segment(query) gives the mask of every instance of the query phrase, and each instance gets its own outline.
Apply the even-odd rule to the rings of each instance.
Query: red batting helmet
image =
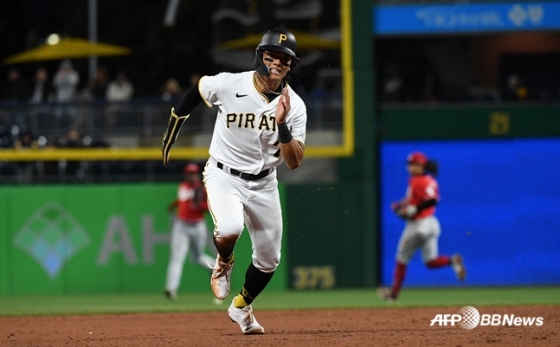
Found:
[[[427,165],[428,159],[427,157],[424,153],[420,152],[413,152],[408,155],[407,159],[407,163],[410,164],[417,164],[423,166]]]
[[[193,163],[188,163],[190,164],[185,165],[184,170],[183,168],[184,173],[198,173],[200,172],[200,168],[197,164]]]

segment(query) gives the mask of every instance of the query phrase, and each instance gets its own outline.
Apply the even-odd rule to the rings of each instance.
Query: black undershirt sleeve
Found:
[[[421,203],[417,206],[417,211],[420,212],[420,211],[425,209],[436,205],[437,204],[437,200],[435,199],[429,199],[431,200],[427,200]]]
[[[178,116],[184,116],[190,114],[195,108],[202,100],[202,98],[198,90],[198,85],[194,85],[185,93],[179,104],[175,110],[175,114]]]

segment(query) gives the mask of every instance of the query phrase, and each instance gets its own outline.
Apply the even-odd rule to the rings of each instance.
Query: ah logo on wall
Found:
[[[26,220],[21,228],[16,234],[14,238],[14,244],[27,253],[40,263],[50,277],[55,278],[68,260],[90,243],[90,238],[86,231],[76,218],[62,206],[54,202],[49,202],[41,207],[36,211]]]

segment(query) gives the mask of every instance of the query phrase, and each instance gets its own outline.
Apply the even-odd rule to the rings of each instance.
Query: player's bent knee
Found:
[[[243,230],[243,224],[239,224],[230,222],[222,222],[218,224],[217,224],[214,232],[214,236],[219,238],[228,239],[229,239],[233,237],[238,238],[241,234]]]
[[[400,256],[396,258],[396,262],[402,264],[407,265],[410,261],[412,259],[408,257],[404,257]]]
[[[259,270],[265,273],[271,273],[275,271],[279,265],[280,261],[279,257],[274,259],[266,260],[257,260],[253,259],[253,265]]]
[[[215,236],[215,240],[217,244],[217,247],[220,248],[224,247],[225,248],[229,248],[233,247],[236,243],[239,237],[239,235],[231,235],[229,236]]]

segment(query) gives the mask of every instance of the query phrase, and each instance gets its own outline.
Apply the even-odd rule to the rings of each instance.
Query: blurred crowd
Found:
[[[15,125],[9,128],[0,125],[0,148],[13,148],[24,151],[26,150],[60,148],[106,148],[110,145],[100,137],[94,137],[90,135],[84,135],[76,128],[71,128],[63,135],[59,137],[49,138],[43,135],[38,136],[24,126],[22,127]],[[43,176],[62,175],[70,177],[80,178],[84,176],[84,167],[82,161],[70,161],[60,160],[58,161],[46,161],[42,162],[28,161],[2,162],[0,165],[0,176],[14,176],[17,182],[22,183],[29,183],[34,182],[36,176]]]
[[[112,160],[107,161],[75,160],[60,160],[28,161],[24,160],[18,161],[0,161],[0,184],[6,184],[19,183],[23,184],[44,183],[74,183],[97,182],[134,182],[176,180],[181,177],[184,162],[174,161],[165,167],[160,160],[140,160],[132,161],[126,160],[122,161]],[[6,129],[0,125],[0,140],[4,148],[15,148],[22,151],[35,149],[48,150],[55,148],[108,148],[113,146],[102,137],[83,134],[77,128],[70,128],[64,135],[54,138],[48,138],[42,135],[36,136],[24,128],[16,135],[9,133],[15,129]]]
[[[394,70],[387,69],[383,80],[379,81],[378,100],[382,103],[405,103],[434,104],[450,102],[481,103],[485,102],[496,103],[500,102],[545,101],[551,101],[560,100],[560,88],[552,88],[548,89],[533,87],[519,74],[513,73],[508,76],[505,83],[501,87],[485,88],[472,86],[457,93],[449,95],[450,93],[441,91],[442,87],[433,71],[422,75],[408,76],[400,74]]]
[[[7,73],[7,78],[2,85],[0,91],[0,100],[4,103],[18,103],[27,102],[32,104],[53,103],[63,104],[81,101],[103,100],[113,102],[129,101],[134,96],[134,87],[132,82],[128,79],[125,71],[116,71],[112,77],[104,66],[98,68],[94,79],[86,84],[83,88],[79,89],[81,78],[78,72],[74,69],[73,64],[70,60],[63,60],[56,71],[52,75],[43,67],[39,67],[31,78],[23,76],[17,68],[10,68]]]
[[[82,133],[85,129],[101,132],[112,127],[128,127],[132,114],[139,108],[129,108],[134,96],[134,83],[128,77],[126,71],[122,70],[111,72],[103,66],[98,67],[94,79],[83,84],[84,79],[75,68],[71,60],[63,60],[58,64],[58,68],[51,73],[44,67],[37,68],[31,76],[24,76],[19,69],[12,67],[6,71],[6,78],[0,82],[0,148],[4,149],[13,148],[18,150],[60,148],[90,148],[111,147],[101,134],[89,133]],[[106,171],[119,172],[126,171],[130,163],[96,163],[60,160],[56,161],[35,162],[27,161],[0,163],[0,176],[12,176],[19,182],[26,183],[36,181],[37,177],[58,176],[62,175],[79,179],[93,173]],[[161,87],[160,94],[152,97],[151,101],[173,104],[178,103],[184,91],[198,82],[200,74],[193,74],[183,87],[176,78],[170,77]],[[93,127],[84,126],[86,120],[90,122],[93,116],[97,125]]]
[[[135,91],[134,82],[130,80],[125,70],[110,71],[103,66],[98,67],[94,77],[85,83],[84,78],[74,67],[72,61],[67,59],[60,62],[57,69],[51,73],[44,67],[38,67],[31,76],[24,76],[16,67],[10,67],[6,72],[6,78],[0,81],[0,133],[2,140],[0,147],[7,148],[17,141],[19,136],[25,134],[35,134],[38,138],[41,132],[56,133],[60,135],[70,129],[79,129],[84,127],[86,122],[95,123],[96,128],[105,129],[117,126],[126,127],[135,109],[130,107],[133,101],[147,101],[155,103],[177,104],[185,90],[198,82],[200,74],[193,74],[183,87],[176,78],[171,77],[166,80],[161,87],[159,95],[134,99]]]
[[[14,67],[8,69],[5,80],[0,83],[0,104],[26,103],[35,105],[47,103],[64,104],[88,101],[113,103],[128,102],[135,96],[134,82],[128,78],[126,71],[122,70],[111,72],[103,66],[98,67],[93,79],[83,84],[83,78],[74,67],[71,60],[64,60],[59,63],[58,69],[51,74],[43,67],[37,68],[33,76],[22,76],[20,70]],[[161,87],[160,99],[167,102],[176,100],[182,96],[183,91],[197,83],[200,78],[200,74],[194,72],[183,87],[177,79],[173,77],[168,78]]]

